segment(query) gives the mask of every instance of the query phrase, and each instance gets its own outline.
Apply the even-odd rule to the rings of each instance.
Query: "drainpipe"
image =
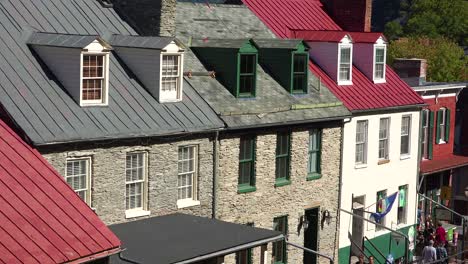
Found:
[[[213,180],[212,201],[212,218],[216,220],[216,213],[217,205],[216,207],[217,201],[217,195],[218,175],[218,167],[219,159],[218,155],[219,141],[219,130],[215,131],[215,136],[213,146]]]

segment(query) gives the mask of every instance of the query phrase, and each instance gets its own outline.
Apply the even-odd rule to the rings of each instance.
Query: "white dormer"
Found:
[[[338,64],[337,62],[338,72],[337,81],[338,85],[352,85],[352,68],[353,46],[351,38],[347,34],[340,42],[338,45]]]
[[[31,34],[28,43],[41,58],[71,96],[80,106],[102,106],[108,104],[109,60],[109,56],[111,48],[103,39],[98,36],[36,32]]]
[[[386,55],[387,43],[384,36],[379,33],[354,33],[360,35],[353,36],[355,41],[354,48],[354,64],[358,67],[360,71],[364,73],[368,79],[375,83],[386,83]]]
[[[352,85],[353,52],[353,40],[350,35],[345,32],[329,31],[309,31],[297,36],[305,39],[310,47],[309,52],[311,58],[339,85]]]
[[[110,42],[117,54],[142,83],[151,95],[155,97],[160,103],[181,101],[183,93],[183,69],[184,51],[183,47],[175,38],[167,37],[145,37],[135,36],[113,35]]]

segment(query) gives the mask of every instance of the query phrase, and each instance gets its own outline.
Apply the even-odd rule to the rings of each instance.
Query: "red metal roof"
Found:
[[[383,41],[387,41],[385,37],[382,33],[376,32],[348,32],[353,40],[354,43],[374,43],[381,37],[385,40]]]
[[[339,42],[347,35],[348,35],[346,32],[342,31],[320,31],[300,30],[296,30],[292,32],[292,37],[305,40],[306,41],[330,42]]]
[[[421,163],[420,170],[422,174],[428,174],[435,173],[450,169],[466,166],[468,166],[468,156],[463,156],[454,154],[450,153],[452,154],[448,154],[444,157],[436,160],[425,160],[421,161]]]
[[[315,63],[309,63],[311,71],[320,78],[327,86],[344,104],[351,111],[376,109],[409,105],[424,104],[423,99],[404,82],[398,76],[388,65],[386,68],[386,83],[375,84],[354,66],[353,67],[352,85],[340,86],[333,80]],[[294,36],[293,31],[302,30],[337,31],[342,30],[325,11],[323,5],[317,0],[242,0],[279,38],[289,38]]]
[[[60,263],[81,260],[87,260],[108,255],[117,251],[120,246],[120,241],[85,203],[75,193],[64,180],[45,160],[38,151],[33,149],[19,138],[4,122],[0,120],[0,263]]]

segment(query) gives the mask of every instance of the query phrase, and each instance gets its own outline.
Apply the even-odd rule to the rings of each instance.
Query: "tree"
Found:
[[[467,80],[467,74],[466,69],[468,65],[468,58],[464,56],[464,50],[458,46],[455,42],[443,37],[436,37],[430,39],[426,37],[410,37],[401,40],[390,42],[388,49],[388,60],[389,64],[392,64],[395,58],[421,58],[426,59],[428,64],[427,75],[428,81],[448,81]]]

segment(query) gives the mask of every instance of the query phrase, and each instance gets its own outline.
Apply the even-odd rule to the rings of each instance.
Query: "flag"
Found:
[[[396,199],[398,192],[395,192],[395,193],[387,197],[383,198],[378,201],[377,201],[379,209],[381,208],[383,210],[376,210],[379,211],[375,213],[371,213],[371,217],[374,218],[377,223],[380,223],[380,220],[391,210],[392,206]]]

